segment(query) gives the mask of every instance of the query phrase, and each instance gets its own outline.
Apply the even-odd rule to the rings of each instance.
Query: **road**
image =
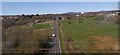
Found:
[[[50,53],[53,53],[50,55],[61,55],[61,47],[59,38],[58,27],[58,19],[56,17],[56,20],[54,22],[54,29],[53,33],[57,36],[53,38],[53,43],[54,43],[56,44],[52,46]]]

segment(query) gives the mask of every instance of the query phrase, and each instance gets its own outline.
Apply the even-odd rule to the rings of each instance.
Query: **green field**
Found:
[[[33,27],[38,29],[49,28],[51,27],[50,24],[34,24]]]
[[[118,24],[116,24],[110,21],[102,21],[98,24],[95,24],[99,21],[95,21],[94,18],[84,18],[82,23],[79,23],[78,19],[66,20],[65,20],[58,22],[62,25],[60,25],[60,29],[61,33],[60,31],[61,37],[61,43],[64,43],[60,45],[62,45],[62,48],[66,48],[65,45],[64,41],[65,43],[68,39],[72,39],[74,43],[75,41],[76,44],[75,45],[73,44],[75,48],[79,48],[82,49],[83,47],[83,49],[88,47],[89,46],[85,47],[87,44],[85,45],[86,42],[89,43],[91,42],[87,41],[88,38],[90,38],[90,36],[97,36],[95,37],[100,36],[104,36],[102,37],[106,36],[110,37],[114,39],[117,39],[118,37]],[[72,24],[68,24],[69,20],[71,23]],[[82,46],[81,44],[82,42]]]

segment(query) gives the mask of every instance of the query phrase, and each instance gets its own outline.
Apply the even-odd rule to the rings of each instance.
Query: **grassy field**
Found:
[[[39,29],[46,28],[50,28],[51,27],[50,24],[34,24],[33,27]]]
[[[89,46],[92,41],[94,44],[92,45],[96,45],[100,44],[103,45],[100,41],[105,38],[107,39],[111,39],[116,40],[118,37],[118,28],[117,24],[112,23],[114,22],[108,21],[102,21],[98,23],[100,24],[95,24],[99,21],[95,21],[94,18],[84,18],[82,23],[79,23],[78,19],[74,19],[70,20],[71,22],[71,24],[68,24],[69,20],[65,20],[58,22],[61,24],[60,29],[61,39],[61,43],[63,43],[62,46],[62,48],[67,48],[62,51],[66,51],[65,50],[67,51],[68,49],[68,52],[71,48],[71,50],[75,48],[76,49],[84,49],[84,50],[86,49],[90,50],[92,49],[88,47],[91,47]],[[106,41],[112,41],[110,40],[103,40]],[[67,46],[70,45],[70,47],[66,47],[66,46],[67,45]],[[83,50],[79,50],[78,52],[81,51]],[[69,44],[65,44],[67,43],[65,42],[69,43]],[[97,38],[94,40],[92,39]],[[98,44],[94,43],[97,42]],[[71,40],[73,41],[68,41]],[[101,43],[98,43],[99,42]]]

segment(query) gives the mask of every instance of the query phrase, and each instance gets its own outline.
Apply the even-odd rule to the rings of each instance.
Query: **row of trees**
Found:
[[[27,15],[23,14],[20,16],[27,18],[27,17],[31,18],[35,16],[39,16],[39,14],[33,15],[34,14],[30,15]]]
[[[12,26],[16,26],[27,25],[29,23],[35,23],[36,20],[38,20],[42,22],[46,22],[47,20],[51,20],[53,16],[54,15],[41,15],[37,14],[35,15],[31,14],[33,15],[27,15],[23,14],[20,16],[17,17],[19,18],[15,18],[3,19],[2,22],[3,26],[2,27],[6,29],[7,28],[8,28]]]
[[[71,22],[72,18],[73,20],[77,19],[78,21],[78,23],[82,23],[84,21],[84,17],[85,19],[88,18],[95,18],[93,19],[97,22],[95,23],[98,24],[103,21],[108,21],[116,23],[114,24],[119,24],[120,23],[119,20],[119,16],[114,16],[116,17],[112,16],[114,17],[108,17],[104,15],[99,15],[101,16],[85,16],[75,17],[73,18],[70,16],[67,17],[68,23],[69,24],[73,23]]]

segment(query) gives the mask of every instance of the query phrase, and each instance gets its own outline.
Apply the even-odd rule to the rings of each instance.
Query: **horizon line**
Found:
[[[25,14],[25,15],[32,15],[32,14],[35,15],[35,14],[43,15],[43,14],[64,14],[64,13],[74,12],[74,11],[69,11],[69,12],[63,12],[63,13],[29,13],[29,14],[22,13],[22,14],[0,14],[0,17],[1,15],[22,15],[22,14]],[[86,12],[114,11],[114,10],[119,10],[119,9],[113,9],[113,10],[86,11]],[[79,12],[79,11],[75,11],[75,12]],[[81,12],[81,11],[80,12]]]

